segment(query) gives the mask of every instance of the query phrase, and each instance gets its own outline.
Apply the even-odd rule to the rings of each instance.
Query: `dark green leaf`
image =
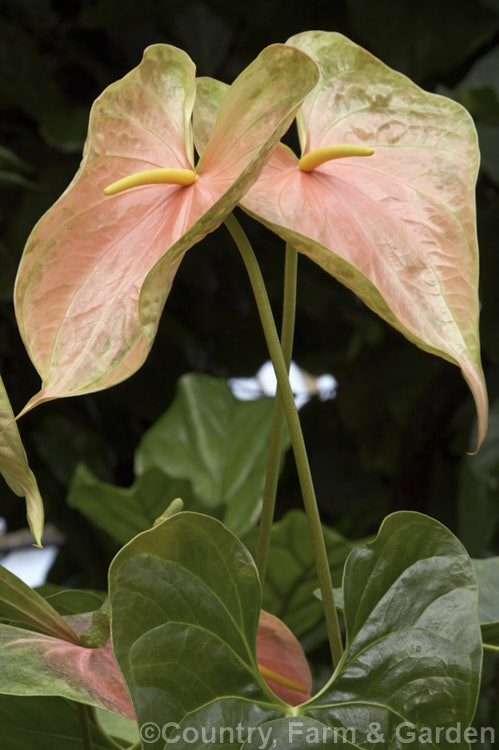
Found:
[[[106,593],[87,590],[71,589],[66,589],[51,594],[46,597],[46,600],[56,611],[65,616],[93,612],[99,609],[106,597]]]
[[[61,698],[24,697],[0,695],[0,719],[2,748],[6,750],[28,750],[32,748],[39,750],[85,750],[82,737],[82,731],[78,711],[76,704]],[[91,720],[92,739],[94,744],[94,750],[109,750],[110,744],[103,739],[94,722]]]
[[[499,556],[486,559],[473,561],[478,579],[479,595],[479,615],[483,639],[485,644],[493,646],[499,649]]]
[[[136,455],[136,473],[141,475],[146,469],[157,467],[169,476],[190,480],[197,498],[209,512],[222,508],[223,521],[231,531],[239,535],[245,533],[257,518],[262,498],[274,401],[267,399],[250,402],[239,402],[233,396],[226,381],[202,375],[189,374],[180,379],[176,398],[166,413],[143,437]],[[289,447],[289,438],[285,437],[283,451]]]
[[[273,695],[260,676],[256,659],[256,639],[260,608],[260,589],[255,565],[242,544],[214,518],[191,513],[180,513],[135,538],[118,553],[110,568],[110,592],[113,616],[112,627],[115,656],[125,677],[140,722],[155,721],[163,725],[167,717],[183,717],[188,713],[199,711],[218,698],[226,695],[232,714],[246,717],[249,707],[260,722],[278,714],[283,704]],[[150,747],[163,746],[160,741]],[[203,669],[199,669],[201,653]]]
[[[187,507],[191,508],[194,504],[191,486],[187,480],[173,479],[165,475],[161,470],[153,468],[138,477],[131,488],[123,488],[98,480],[86,466],[80,464],[72,479],[67,500],[69,505],[77,509],[98,527],[104,530],[120,543],[124,544],[137,534],[151,527],[154,522],[163,512],[172,500],[179,496],[186,501]]]
[[[313,594],[318,585],[314,553],[310,537],[307,519],[302,511],[295,510],[288,513],[283,520],[273,526],[267,571],[263,596],[263,608],[282,619],[298,638],[321,622],[323,616],[322,605]],[[325,542],[334,586],[341,586],[344,565],[348,555],[355,546],[361,542],[351,542],[330,528],[323,527]],[[256,548],[257,530],[252,530],[243,540],[249,549],[254,552]]]
[[[113,611],[113,638],[116,656],[126,678],[141,726],[150,721],[161,727],[169,720],[198,733],[204,727],[270,727],[272,747],[302,750],[311,746],[306,734],[310,728],[346,728],[354,733],[356,747],[373,744],[367,738],[374,724],[379,725],[384,750],[401,748],[395,731],[405,721],[418,727],[469,725],[475,708],[481,667],[481,644],[477,610],[477,584],[472,565],[461,543],[442,525],[423,515],[403,512],[386,518],[374,543],[352,551],[345,569],[345,617],[348,639],[344,657],[331,682],[316,697],[296,710],[274,698],[260,681],[254,655],[259,608],[259,590],[256,571],[245,548],[216,519],[182,512],[135,539],[119,552],[110,569],[110,587]],[[211,740],[212,750],[258,746],[235,738],[232,742]],[[289,744],[289,731],[298,718],[298,732]],[[161,737],[148,745],[155,750],[165,747]],[[202,740],[188,744],[201,750]],[[424,739],[414,746],[425,748]]]
[[[364,745],[368,723],[377,722],[384,739],[383,748],[399,748],[395,728],[403,722],[410,722],[417,726],[455,726],[458,719],[467,727],[473,716],[478,691],[481,665],[481,647],[477,611],[477,585],[472,565],[460,542],[444,527],[426,516],[405,512],[391,515],[385,520],[375,541],[365,547],[354,550],[347,561],[344,578],[345,618],[348,645],[341,668],[307,713],[329,726],[357,727],[356,744]]]

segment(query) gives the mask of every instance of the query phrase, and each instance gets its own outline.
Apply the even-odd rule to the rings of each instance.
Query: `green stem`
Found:
[[[88,707],[85,705],[80,703],[76,703],[78,711],[82,733],[82,737],[84,750],[93,750],[93,745]]]
[[[343,649],[328,560],[308,459],[300,423],[294,399],[269,300],[258,263],[250,243],[235,216],[231,215],[224,221],[240,252],[248,274],[257,306],[271,360],[273,364],[291,437],[298,475],[313,546],[317,572],[323,603],[328,636],[334,665],[339,664]]]
[[[281,450],[284,427],[284,410],[279,387],[277,387],[275,399],[266,476],[263,498],[262,511],[259,527],[255,559],[262,586],[265,580],[272,527],[274,515],[281,458]],[[297,267],[298,252],[286,243],[281,340],[281,348],[288,373],[291,360],[294,334],[296,299]]]

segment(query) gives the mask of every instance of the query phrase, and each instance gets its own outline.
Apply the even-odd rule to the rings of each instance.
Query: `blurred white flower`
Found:
[[[289,377],[297,408],[299,409],[315,396],[324,401],[335,397],[337,388],[337,381],[331,374],[325,374],[318,377],[312,375],[299,367],[295,362],[291,362]],[[253,378],[230,378],[228,383],[235,397],[240,400],[254,400],[265,396],[270,397],[275,396],[277,381],[273,366],[271,361],[266,361]]]

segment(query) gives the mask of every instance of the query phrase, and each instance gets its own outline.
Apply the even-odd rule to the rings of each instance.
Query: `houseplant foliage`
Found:
[[[247,269],[279,384],[272,424],[259,415],[259,430],[270,436],[270,457],[263,492],[259,459],[251,465],[251,483],[258,498],[247,505],[247,521],[264,500],[255,562],[245,545],[219,520],[210,515],[209,482],[189,452],[193,446],[210,463],[210,430],[204,430],[191,397],[198,385],[183,386],[194,419],[185,433],[177,413],[165,433],[181,460],[169,463],[171,478],[189,481],[205,513],[182,511],[178,500],[118,552],[109,569],[109,598],[91,614],[78,606],[64,615],[2,571],[0,582],[0,660],[3,664],[0,691],[6,694],[76,701],[83,734],[79,747],[165,747],[170,740],[194,746],[304,748],[313,743],[399,748],[401,724],[417,732],[412,747],[426,746],[429,732],[441,728],[444,748],[453,744],[446,731],[472,722],[480,682],[481,646],[477,583],[473,566],[461,543],[443,525],[419,513],[401,512],[387,516],[375,540],[350,552],[343,571],[345,640],[341,635],[331,581],[331,563],[319,518],[303,437],[287,376],[291,352],[297,250],[306,255],[355,292],[384,319],[420,347],[460,366],[477,404],[479,445],[486,431],[487,399],[479,357],[476,241],[473,194],[478,165],[476,135],[469,115],[457,103],[426,93],[339,34],[310,31],[267,49],[229,87],[210,78],[196,81],[194,64],[184,52],[164,44],[148,48],[140,65],[100,95],[93,108],[81,168],[64,194],[33,230],[19,268],[14,299],[19,329],[43,385],[22,412],[49,400],[101,390],[126,379],[142,365],[153,342],[162,310],[184,253],[225,220]],[[309,671],[299,645],[284,623],[261,610],[281,450],[284,414],[288,423],[311,539],[334,666],[331,678],[312,698]],[[286,241],[286,286],[281,344],[253,250],[232,212],[237,204]],[[28,496],[28,514],[38,543],[42,520],[33,518],[33,478],[6,408],[1,470]],[[94,711],[102,708],[138,724],[139,740],[107,732]],[[296,116],[302,151],[300,160],[279,141]],[[213,495],[212,507],[233,503],[241,486]],[[239,534],[250,527],[233,506],[226,515]],[[237,474],[228,458],[227,474],[237,485]],[[192,467],[192,477],[182,474],[178,464]]]

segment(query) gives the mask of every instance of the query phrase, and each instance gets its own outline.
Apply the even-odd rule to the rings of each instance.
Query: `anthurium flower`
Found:
[[[228,89],[210,140],[195,167],[193,153],[191,119],[195,90],[195,66],[186,53],[169,45],[155,45],[147,49],[140,65],[104,91],[93,106],[81,167],[65,193],[34,227],[21,261],[15,289],[15,305],[19,328],[29,354],[42,379],[42,388],[26,408],[55,397],[75,395],[106,388],[125,379],[141,366],[154,340],[160,314],[185,251],[217,227],[254,182],[269,155],[292,120],[301,100],[318,82],[318,67],[307,55],[289,46],[274,45],[264,50]]]
[[[92,615],[84,614],[65,618],[70,634],[63,633],[55,635],[53,627],[41,627],[43,633],[0,622],[0,664],[3,680],[1,684],[2,692],[8,694],[50,695],[63,697],[106,709],[125,718],[134,719],[134,711],[126,686],[114,656],[110,639],[95,648],[85,647],[73,638],[74,634],[81,636],[90,626]],[[259,666],[262,675],[269,686],[282,700],[292,705],[297,705],[309,699],[312,681],[305,655],[298,641],[280,619],[262,611],[257,634],[257,647]]]
[[[298,705],[309,699],[312,687],[312,676],[303,650],[299,642],[282,620],[262,610],[260,615],[257,638],[257,658],[260,672],[269,686],[278,697],[293,706]]]
[[[318,63],[322,78],[296,115],[302,155],[300,159],[281,143],[241,203],[244,209],[355,292],[372,309],[415,344],[458,365],[473,392],[479,416],[479,444],[484,438],[487,419],[487,396],[480,362],[478,328],[478,256],[475,223],[474,189],[479,162],[476,133],[470,116],[460,105],[443,97],[425,92],[400,73],[396,72],[338,33],[314,31],[293,36],[287,43],[308,53]],[[196,146],[202,149],[213,127],[218,102],[222,101],[226,87],[213,79],[199,79],[194,119]]]
[[[41,540],[43,529],[44,513],[43,504],[35,476],[29,466],[26,454],[17,425],[14,420],[14,414],[2,379],[0,376],[0,472],[13,491],[20,496],[25,496],[28,521],[37,546],[41,546]]]

